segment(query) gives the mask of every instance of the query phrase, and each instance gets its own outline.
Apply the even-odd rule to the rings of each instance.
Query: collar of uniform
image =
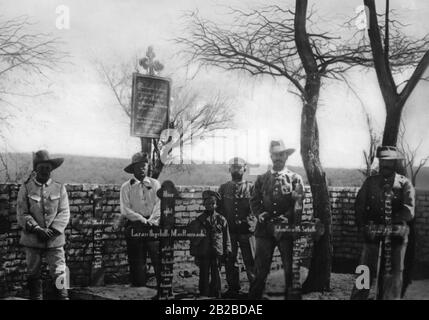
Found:
[[[51,178],[44,184],[43,184],[36,180],[38,179],[34,178],[34,181],[36,185],[41,186],[42,186],[42,185],[47,187],[48,186],[52,183],[52,179]]]
[[[206,214],[207,217],[212,217],[218,214],[216,210],[212,211],[207,211],[209,210],[204,209],[203,213]]]
[[[289,173],[289,171],[286,166],[280,171],[276,171],[272,169],[270,170],[271,172],[271,174],[275,174],[276,173],[280,174],[280,175]]]
[[[151,185],[151,181],[149,177],[147,176],[145,176],[142,182],[144,183],[142,184],[147,184]]]
[[[237,184],[242,184],[246,182],[246,180],[242,179],[241,181],[237,181],[231,180],[232,183]]]
[[[152,186],[152,182],[149,177],[145,176],[143,180],[144,181],[139,181],[139,180],[132,178],[134,179],[136,183],[134,184],[138,185],[140,184],[146,187],[147,187],[151,188]]]
[[[392,185],[393,188],[393,186],[397,186],[401,183],[400,182],[401,175],[395,172],[393,175],[387,178],[384,178],[384,177],[380,175],[381,177],[381,183],[383,186],[388,183]]]

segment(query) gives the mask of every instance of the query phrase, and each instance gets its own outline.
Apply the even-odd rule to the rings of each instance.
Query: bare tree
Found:
[[[0,182],[7,183],[14,183],[21,182],[28,178],[31,172],[31,161],[23,160],[21,156],[17,154],[11,153],[6,151],[6,152],[0,154]]]
[[[34,31],[35,24],[26,15],[14,18],[5,20],[0,17],[0,137],[4,142],[3,129],[11,123],[13,118],[17,113],[22,111],[21,107],[16,105],[11,101],[14,97],[25,98],[32,98],[46,94],[49,92],[34,92],[33,85],[29,79],[33,79],[37,81],[48,79],[48,73],[52,71],[56,71],[58,66],[64,61],[68,54],[60,49],[62,44],[58,39],[46,34]],[[10,181],[19,178],[10,174],[10,161],[15,162],[7,153],[3,153],[0,160],[0,169]],[[2,153],[6,150],[0,150]]]
[[[365,168],[360,170],[361,173],[366,177],[372,176],[373,175],[377,173],[377,171],[374,167],[374,161],[376,157],[376,155],[377,147],[380,146],[381,142],[381,137],[375,132],[373,127],[371,127],[370,119],[367,113],[367,120],[369,132],[370,141],[368,150],[363,150],[363,155],[365,163]]]
[[[307,11],[308,0],[296,0],[294,11],[273,5],[247,11],[232,9],[230,13],[234,22],[232,26],[221,27],[215,23],[202,18],[196,13],[187,14],[189,34],[175,40],[185,46],[184,51],[189,57],[188,64],[196,62],[201,66],[214,66],[230,71],[243,71],[255,76],[264,75],[286,79],[289,83],[289,91],[298,96],[302,104],[301,131],[301,156],[311,188],[315,216],[324,223],[326,233],[315,243],[309,275],[303,287],[304,291],[316,291],[329,290],[332,253],[331,240],[331,209],[325,174],[319,158],[319,135],[316,114],[322,80],[331,79],[342,80],[344,72],[357,65],[371,65],[370,50],[367,46],[353,46],[327,32],[319,31],[314,20],[315,14],[313,10]]]
[[[395,12],[390,9],[390,0],[385,0],[385,11],[382,15],[377,13],[374,0],[364,0],[366,18],[368,27],[368,37],[361,31],[355,32],[354,37],[356,41],[355,46],[360,59],[354,60],[366,68],[374,66],[385,105],[386,117],[382,140],[382,144],[395,146],[397,142],[402,110],[407,100],[418,83],[422,78],[429,63],[429,33],[418,39],[406,35],[402,30],[407,26],[397,20]],[[365,153],[364,157],[367,164],[371,163],[375,156],[375,148],[378,138],[370,127],[371,115],[366,111],[367,121],[371,138],[371,143],[370,151]],[[415,68],[408,80],[400,81],[405,73],[409,72]],[[351,19],[346,25],[356,27],[349,23],[355,19]],[[363,108],[365,108],[362,100],[358,97]],[[372,171],[365,170],[366,174]],[[347,79],[343,78],[347,84]]]
[[[363,150],[363,156],[365,164],[364,169],[358,169],[365,177],[371,176],[377,173],[377,170],[375,169],[373,164],[376,157],[377,148],[381,143],[381,136],[378,131],[374,120],[365,103],[360,96],[354,89],[346,78],[344,78],[345,82],[349,89],[357,99],[359,101],[362,111],[364,115],[369,137],[369,145],[367,150]]]
[[[152,176],[157,178],[163,169],[164,162],[159,159],[165,159],[172,148],[178,147],[180,151],[180,163],[183,164],[183,150],[186,145],[192,145],[192,142],[209,136],[218,130],[230,128],[233,123],[233,112],[231,102],[228,97],[223,97],[220,92],[216,93],[209,97],[203,97],[201,93],[187,83],[181,86],[174,86],[172,89],[172,98],[170,114],[170,128],[177,130],[178,134],[173,141],[168,137],[157,140],[154,145],[155,159],[156,159]],[[106,84],[111,90],[115,97],[117,105],[122,109],[128,117],[131,117],[131,102],[132,72],[138,72],[138,60],[136,56],[132,64],[126,64],[107,67],[103,62],[97,62],[98,69]]]
[[[401,124],[399,132],[398,143],[398,148],[405,157],[405,166],[406,170],[410,177],[412,183],[415,188],[416,182],[421,169],[426,165],[429,160],[429,155],[424,156],[426,157],[421,158],[419,162],[417,162],[417,154],[420,149],[423,139],[414,147],[410,145],[405,136],[406,132],[406,128],[405,124],[403,120],[401,120]]]
[[[386,118],[382,141],[383,145],[387,145],[396,146],[397,144],[400,127],[402,111],[408,99],[423,76],[429,64],[429,34],[417,39],[413,37],[405,35],[402,31],[403,25],[396,20],[391,18],[390,1],[385,0],[384,25],[377,20],[380,16],[377,12],[374,0],[363,0],[367,14],[369,43],[370,44],[373,63],[384,102],[386,111]],[[414,220],[408,223],[410,227],[409,240],[405,257],[403,278],[402,297],[411,281],[411,275],[415,253],[415,235]],[[410,71],[413,67],[415,68],[408,79],[397,84],[396,74],[402,74],[406,71]]]
[[[418,40],[404,34],[401,29],[404,25],[395,20],[390,18],[390,9],[389,0],[386,0],[386,5],[384,17],[384,25],[378,22],[378,16],[374,0],[363,0],[364,4],[368,11],[369,28],[368,29],[369,41],[375,69],[378,81],[384,101],[386,109],[386,119],[383,136],[383,145],[389,145],[396,146],[399,131],[401,115],[404,105],[418,83],[422,78],[426,69],[429,64],[429,34]],[[400,73],[401,74],[412,67],[416,67],[408,79],[398,84],[393,75]],[[403,89],[399,90],[403,85]]]
[[[0,21],[0,102],[8,103],[7,96],[16,96],[33,97],[28,92],[28,87],[26,87],[27,91],[19,92],[15,90],[17,82],[24,85],[29,83],[21,77],[24,75],[39,76],[43,78],[48,78],[47,71],[57,71],[56,67],[63,61],[67,54],[59,49],[61,44],[58,38],[54,38],[48,34],[33,32],[35,23],[31,22],[29,17],[25,16],[21,16],[16,18]],[[14,89],[10,89],[13,85]]]

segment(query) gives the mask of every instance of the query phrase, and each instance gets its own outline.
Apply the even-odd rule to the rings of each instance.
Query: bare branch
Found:
[[[34,24],[26,16],[22,16],[9,20],[0,22],[0,77],[14,70],[20,70],[28,73],[37,74],[46,77],[45,71],[50,70],[54,70],[68,56],[67,53],[60,51],[59,48],[62,44],[58,38],[54,38],[47,34],[40,33],[36,33],[31,30]]]
[[[31,93],[32,82],[27,79],[38,80],[40,78],[47,79],[49,71],[58,71],[58,67],[63,64],[68,56],[66,52],[61,51],[62,42],[48,34],[38,33],[34,31],[35,24],[26,16],[22,16],[7,20],[0,19],[0,101],[3,105],[0,109],[0,130],[6,125],[12,113],[12,107],[14,116],[21,109],[12,103],[10,97],[16,97],[33,98],[48,95],[50,91]],[[25,91],[21,91],[21,87],[25,87]]]
[[[406,139],[405,135],[406,133],[406,128],[405,123],[403,119],[401,119],[401,122],[398,137],[398,147],[401,152],[405,158],[405,164],[406,170],[410,173],[410,177],[413,185],[416,186],[416,181],[422,167],[426,165],[429,160],[429,156],[422,158],[418,164],[416,164],[417,154],[421,147],[423,140],[422,140],[414,147],[411,146]]]
[[[112,70],[108,71],[106,67],[102,62],[98,62],[98,69],[100,74],[103,78],[108,87],[112,90],[117,102],[128,117],[131,117],[131,110],[130,106],[131,100],[131,93],[130,95],[131,85],[132,73],[127,75],[119,76],[116,75],[117,70]]]
[[[400,100],[403,105],[406,101],[412,92],[423,75],[429,64],[429,50],[428,50],[420,61],[414,72],[405,86],[400,94]]]
[[[204,96],[189,84],[182,85],[175,85],[172,89],[170,111],[170,127],[176,129],[179,133],[179,141],[173,141],[173,147],[182,146],[191,143],[191,139],[204,137],[214,131],[232,127],[233,119],[233,112],[229,98],[225,97],[218,93],[210,97]],[[106,85],[113,93],[116,101],[128,117],[131,117],[131,95],[132,73],[138,71],[137,64],[133,63],[111,66],[107,66],[102,62],[96,60],[95,63],[100,75]],[[165,150],[166,141],[160,139],[154,143],[157,144],[153,151],[159,156],[166,156],[165,152],[171,152],[171,150]],[[160,164],[157,169],[162,171],[162,167]],[[138,60],[137,55],[134,60]]]
[[[294,43],[293,24],[293,17],[287,17],[280,19],[275,19],[278,12],[284,13],[284,11],[278,11],[278,7],[273,6],[249,12],[244,12],[236,9],[232,10],[235,26],[234,30],[219,27],[213,23],[203,19],[193,12],[185,16],[190,32],[189,36],[178,38],[174,41],[184,46],[184,53],[187,57],[189,64],[197,62],[201,65],[215,66],[228,70],[242,70],[254,75],[270,75],[274,77],[285,77],[293,84],[300,93],[304,92],[301,82],[304,76]]]

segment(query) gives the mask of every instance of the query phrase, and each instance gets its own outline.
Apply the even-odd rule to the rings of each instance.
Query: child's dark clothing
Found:
[[[221,284],[220,273],[221,261],[231,253],[231,244],[227,221],[224,217],[215,211],[212,213],[208,211],[204,211],[194,222],[204,229],[208,235],[204,238],[191,243],[191,253],[195,256],[199,263],[200,271],[199,287],[200,295],[220,298],[221,294]]]

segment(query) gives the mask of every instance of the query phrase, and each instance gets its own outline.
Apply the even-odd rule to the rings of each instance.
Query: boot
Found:
[[[68,294],[68,290],[66,289],[56,289],[55,287],[55,291],[56,299],[59,300],[69,300]]]
[[[43,300],[42,280],[38,278],[29,278],[28,281],[29,296],[30,300]]]
[[[65,281],[65,275],[63,274],[58,274],[53,278],[56,279],[52,281],[52,285],[54,297],[52,297],[56,300],[69,300],[67,287],[67,283],[63,282]],[[59,280],[61,276],[62,281],[59,281]]]

